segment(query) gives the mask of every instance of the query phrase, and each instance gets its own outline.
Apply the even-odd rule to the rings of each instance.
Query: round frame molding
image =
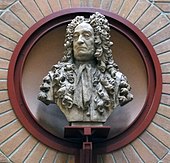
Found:
[[[12,56],[9,67],[8,76],[8,87],[10,100],[13,107],[19,119],[27,130],[34,136],[45,144],[51,147],[60,151],[72,154],[78,154],[81,144],[77,143],[73,143],[68,141],[64,139],[59,138],[51,134],[41,127],[35,120],[31,115],[25,101],[22,91],[21,83],[22,75],[24,64],[28,55],[30,50],[39,39],[49,31],[55,28],[68,22],[76,16],[79,15],[89,15],[95,12],[100,12],[106,16],[110,23],[110,26],[120,32],[131,41],[138,50],[143,60],[146,67],[148,79],[148,88],[147,97],[144,105],[140,114],[130,127],[125,131],[119,135],[111,139],[107,140],[103,142],[94,143],[94,148],[96,153],[103,153],[110,152],[117,149],[122,147],[132,141],[143,132],[152,120],[158,108],[161,95],[162,85],[162,80],[160,64],[158,60],[157,56],[152,46],[149,41],[140,30],[128,21],[117,15],[100,9],[88,8],[73,8],[71,9],[61,10],[61,11],[54,13],[44,18],[31,27],[23,36],[17,45]]]

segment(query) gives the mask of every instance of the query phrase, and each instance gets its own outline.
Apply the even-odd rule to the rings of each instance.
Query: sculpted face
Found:
[[[94,33],[93,29],[90,24],[86,23],[87,22],[83,22],[77,26],[74,31],[73,38],[73,44],[74,58],[79,61],[87,61],[93,59],[94,49]]]

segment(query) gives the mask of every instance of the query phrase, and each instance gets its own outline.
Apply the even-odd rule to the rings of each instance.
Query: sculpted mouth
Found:
[[[84,50],[88,48],[85,47],[77,47],[77,50]]]

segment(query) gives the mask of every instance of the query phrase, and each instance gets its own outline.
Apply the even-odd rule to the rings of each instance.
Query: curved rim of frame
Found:
[[[8,78],[8,90],[11,103],[17,116],[25,128],[34,136],[39,140],[45,144],[57,150],[68,153],[73,154],[78,154],[81,146],[79,143],[73,143],[68,141],[64,139],[59,138],[51,134],[40,126],[34,119],[31,115],[25,101],[22,91],[21,83],[22,73],[26,59],[31,49],[40,38],[45,34],[51,30],[59,26],[69,22],[73,18],[78,15],[89,15],[95,12],[99,12],[106,16],[109,21],[111,27],[117,30],[126,36],[134,45],[138,50],[144,62],[146,68],[148,79],[148,88],[147,97],[144,105],[139,116],[135,120],[131,126],[125,131],[119,135],[108,140],[102,141],[94,144],[94,148],[96,153],[107,153],[113,151],[122,147],[126,145],[132,141],[143,132],[152,120],[157,111],[159,104],[161,95],[162,85],[162,78],[160,64],[154,49],[149,41],[139,29],[131,23],[123,18],[113,13],[105,11],[100,9],[90,8],[72,8],[59,11],[48,16],[44,18],[32,26],[23,36],[18,43],[14,51],[9,65]]]

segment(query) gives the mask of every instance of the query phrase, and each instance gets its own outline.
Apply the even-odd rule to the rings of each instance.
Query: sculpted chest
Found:
[[[69,122],[86,122],[101,123],[105,122],[115,107],[122,104],[123,106],[122,97],[125,101],[129,101],[132,97],[128,97],[128,93],[129,85],[125,82],[125,78],[122,73],[117,71],[112,77],[108,72],[103,73],[98,70],[94,65],[88,64],[81,64],[77,66],[74,64],[70,64],[60,63],[53,66],[52,70],[48,74],[44,79],[41,88],[42,91],[38,97],[42,100],[56,103],[64,114]],[[44,96],[40,95],[44,92]]]

